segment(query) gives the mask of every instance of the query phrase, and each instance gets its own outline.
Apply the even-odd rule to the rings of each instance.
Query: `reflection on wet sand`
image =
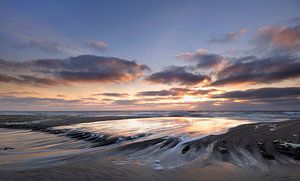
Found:
[[[150,144],[164,142],[166,148],[174,147],[177,145],[192,139],[210,134],[217,134],[226,131],[227,129],[241,124],[248,123],[248,121],[231,120],[226,118],[200,118],[178,117],[162,117],[158,118],[143,118],[119,120],[93,122],[91,123],[82,123],[69,126],[62,126],[50,128],[62,134],[57,135],[34,132],[27,130],[20,130],[2,129],[0,134],[1,138],[1,145],[13,148],[12,150],[2,150],[0,155],[1,165],[17,163],[34,163],[33,160],[46,159],[50,160],[54,157],[60,157],[63,155],[74,154],[84,151],[81,149],[95,147],[91,145],[101,146],[110,145],[106,149],[117,148],[120,146],[129,145],[136,142],[147,143],[147,140],[157,140]],[[97,140],[89,137],[84,137],[87,132]],[[85,152],[88,152],[93,149],[86,149]],[[84,139],[80,139],[81,135]]]
[[[130,136],[142,133],[150,133],[154,135],[161,136],[171,135],[176,136],[190,136],[188,137],[220,133],[225,131],[229,128],[244,124],[250,123],[246,120],[234,120],[227,118],[204,118],[182,117],[159,117],[157,118],[141,118],[121,120],[103,121],[99,122],[87,123],[81,123],[76,125],[56,127],[58,129],[75,129],[86,130],[94,132],[119,136]]]
[[[158,117],[156,118],[140,118],[92,122],[61,126],[49,126],[42,122],[34,123],[26,122],[26,130],[17,123],[15,128],[13,122],[9,122],[9,128],[0,128],[0,173],[6,180],[21,179],[23,174],[21,172],[25,170],[31,178],[38,178],[43,175],[56,179],[60,177],[60,173],[64,173],[67,181],[69,175],[76,174],[79,181],[89,175],[92,180],[102,179],[115,180],[125,177],[129,180],[137,180],[136,174],[143,172],[144,180],[153,180],[152,175],[158,180],[198,180],[198,176],[210,180],[222,180],[222,177],[210,177],[216,172],[229,178],[236,179],[240,177],[251,180],[250,175],[256,173],[255,179],[262,179],[265,173],[274,173],[274,170],[286,169],[286,165],[290,168],[287,174],[296,178],[300,178],[294,171],[300,164],[298,160],[299,156],[299,144],[295,136],[299,134],[300,122],[296,120],[277,122],[256,123],[247,119],[213,118],[178,117]],[[287,175],[280,171],[279,177]],[[14,173],[15,177],[10,177],[8,173]],[[83,174],[77,170],[84,170]],[[271,176],[269,180],[275,177]]]

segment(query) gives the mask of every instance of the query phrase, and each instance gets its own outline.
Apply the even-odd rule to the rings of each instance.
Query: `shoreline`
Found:
[[[196,138],[183,144],[183,148],[181,152],[184,155],[193,149],[198,151],[202,148],[206,148],[213,143],[213,152],[214,156],[222,160],[229,160],[228,155],[233,152],[245,151],[258,156],[260,151],[262,158],[270,160],[274,160],[275,156],[270,153],[277,149],[281,153],[289,153],[286,155],[294,155],[296,160],[300,160],[300,147],[299,143],[300,129],[300,120],[296,119],[291,119],[291,120],[272,122],[260,122],[243,124],[235,127],[229,128],[226,132],[215,135],[210,135],[204,136],[198,139]],[[22,115],[12,116],[6,116],[0,115],[0,128],[18,129],[22,129],[41,132],[51,134],[63,134],[70,138],[80,140],[91,140],[89,137],[94,134],[90,132],[75,132],[67,133],[69,130],[56,130],[51,127],[63,126],[81,123],[88,123],[92,122],[116,120],[142,118],[149,118],[143,116],[139,117],[125,116],[93,117],[60,116],[26,116]],[[174,137],[175,138],[169,137],[163,147],[167,146],[171,148],[177,145],[181,139]],[[164,142],[166,139],[162,137],[146,141],[147,144],[158,143]],[[283,151],[282,149],[289,149],[287,148],[280,148],[280,145],[291,147],[290,143],[294,146],[298,147],[291,151]],[[144,148],[144,143],[137,142],[120,147],[123,149],[123,147],[135,147],[134,144],[137,144]],[[137,136],[137,138],[148,135],[145,133]],[[100,146],[104,146],[107,144],[100,144]]]
[[[160,138],[133,142],[128,144],[118,146],[101,153],[97,148],[83,155],[78,155],[66,160],[62,163],[55,165],[45,165],[45,167],[21,170],[0,170],[0,174],[7,180],[18,180],[38,178],[49,178],[49,180],[70,180],[72,175],[76,175],[76,179],[81,180],[88,178],[91,180],[119,180],[122,178],[127,178],[127,180],[140,180],[138,174],[142,172],[143,180],[152,180],[152,176],[159,180],[181,180],[185,179],[194,180],[222,180],[225,176],[227,179],[246,180],[251,180],[254,178],[258,180],[280,180],[280,178],[288,178],[291,180],[296,180],[300,179],[300,173],[297,172],[300,166],[300,147],[298,138],[300,134],[300,120],[296,119],[276,122],[260,122],[240,125],[229,129],[227,132],[216,135],[210,135],[183,143],[177,137]],[[127,158],[131,158],[138,153],[145,153],[156,148],[158,153],[164,154],[170,152],[177,153],[171,157],[173,160],[164,159],[142,160],[137,157],[129,162]],[[34,118],[30,119],[27,117],[18,121],[21,122],[25,120],[32,126],[25,127],[21,124],[17,129],[28,129],[39,132],[46,132],[42,130],[57,124],[58,121],[50,126],[42,122],[32,123]],[[85,138],[80,134],[71,139],[86,141]],[[73,125],[87,118],[80,118],[72,122]],[[99,118],[90,118],[89,122],[99,121]],[[215,172],[219,173],[219,176],[212,176]],[[114,162],[121,158],[123,161]],[[57,134],[54,132],[47,132],[51,134]],[[56,117],[61,119],[66,117]],[[177,160],[182,161],[182,165]],[[41,127],[37,126],[42,123]]]
[[[23,129],[28,129],[37,130],[45,128],[55,127],[60,126],[64,126],[81,123],[87,123],[101,121],[105,121],[118,120],[127,119],[144,118],[148,118],[151,116],[114,116],[92,117],[84,117],[72,116],[58,115],[53,116],[27,115],[0,115],[0,127],[2,128]],[[153,116],[151,117],[155,117],[157,116]],[[162,117],[164,116],[160,116],[158,117]]]
[[[288,121],[272,122],[266,122],[245,124],[229,129],[226,133],[217,135],[210,135],[202,139],[196,140],[186,143],[183,149],[185,155],[190,149],[199,150],[203,147],[206,147],[213,143],[212,154],[212,159],[224,161],[245,167],[255,166],[259,162],[267,166],[277,162],[280,164],[291,164],[300,165],[300,146],[299,142],[300,126],[300,120],[286,120]],[[256,158],[256,162],[252,160]]]

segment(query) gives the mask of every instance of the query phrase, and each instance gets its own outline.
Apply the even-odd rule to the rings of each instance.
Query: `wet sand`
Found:
[[[39,129],[52,127],[69,125],[81,123],[85,123],[101,121],[116,120],[135,118],[146,118],[150,116],[114,116],[92,117],[83,117],[73,116],[59,115],[55,116],[51,115],[49,116],[25,115],[0,115],[0,127],[5,128],[24,129],[28,129],[37,130]]]
[[[270,181],[279,180],[287,180],[296,181],[300,179],[299,167],[283,166],[271,166],[267,172],[262,172],[258,170],[238,167],[229,163],[221,162],[203,167],[198,167],[196,163],[173,169],[159,170],[155,170],[150,167],[136,163],[126,164],[114,164],[112,160],[90,158],[90,159],[72,161],[67,164],[62,164],[54,166],[35,169],[15,170],[0,170],[0,181],[26,181],[37,180],[35,181],[44,180],[61,180],[66,181],[73,180],[77,181],[86,180],[109,181],[121,181],[119,180],[138,181],[142,180],[145,181],[183,181],[187,180],[194,181],[218,181],[224,180],[239,181],[243,180],[247,181],[258,180]]]
[[[167,139],[159,138],[151,140],[136,142],[116,147],[104,152],[97,149],[83,154],[75,154],[56,163],[47,165],[47,162],[37,167],[28,167],[25,165],[17,167],[0,167],[0,180],[99,180],[131,180],[129,181],[141,180],[235,180],[300,180],[300,163],[299,159],[300,153],[299,141],[300,129],[300,120],[290,120],[279,122],[264,122],[242,125],[232,128],[228,132],[217,135],[211,135],[184,143],[180,145],[176,139]],[[165,153],[176,148],[179,153],[177,156],[180,160],[175,157],[171,160],[153,160],[152,164],[139,157],[135,157],[137,153],[145,153],[154,148],[159,150],[155,153]],[[169,167],[171,162],[176,167]],[[183,161],[182,165],[175,163]],[[16,127],[19,129],[24,127]]]
[[[212,154],[213,159],[220,159],[229,162],[239,162],[242,166],[244,161],[247,167],[258,163],[251,163],[250,160],[245,160],[245,157],[252,157],[258,160],[258,161],[267,165],[271,164],[276,161],[283,164],[288,163],[292,164],[294,163],[298,165],[299,161],[294,161],[300,159],[300,146],[299,142],[300,130],[300,120],[289,120],[291,121],[273,122],[268,122],[242,125],[232,128],[226,133],[218,135],[211,135],[204,138],[186,143],[183,152],[187,152],[193,149],[196,150],[201,150],[204,146],[204,148],[213,143]]]

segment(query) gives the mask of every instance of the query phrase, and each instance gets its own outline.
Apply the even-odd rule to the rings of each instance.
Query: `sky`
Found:
[[[0,5],[0,110],[9,111],[35,110],[39,111],[104,110],[300,110],[300,2],[295,0],[238,1],[196,0],[166,0],[162,1],[130,0],[123,1],[117,0],[58,0],[1,0]]]

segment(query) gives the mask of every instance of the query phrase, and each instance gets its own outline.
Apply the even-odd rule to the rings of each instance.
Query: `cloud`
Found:
[[[37,92],[29,91],[7,91],[5,92],[0,92],[0,96],[5,96],[20,95],[37,95],[38,93]]]
[[[88,97],[84,98],[80,98],[80,100],[87,101],[97,101],[99,99]]]
[[[101,99],[101,101],[105,102],[109,102],[114,101],[114,99],[106,98],[105,99]]]
[[[65,55],[72,55],[87,54],[91,52],[85,49],[84,49],[76,39],[71,38],[71,36],[67,35],[56,29],[45,21],[37,21],[33,19],[36,19],[25,14],[20,14],[12,13],[9,11],[3,12],[2,10],[1,17],[1,26],[0,32],[6,34],[9,39],[2,43],[1,46],[8,46],[20,54],[19,50],[27,50],[29,49],[42,51],[47,54],[52,55],[58,56]],[[32,53],[31,51],[29,52],[24,52],[25,54]]]
[[[167,90],[165,89],[157,91],[145,91],[139,92],[138,91],[137,96],[163,96],[178,96],[191,95],[196,96],[201,95],[205,95],[211,92],[216,91],[216,89],[206,89],[208,90],[201,89],[197,89],[179,88],[172,88]]]
[[[30,39],[28,42],[28,47],[41,49],[42,50],[46,52],[55,53],[69,53],[69,51],[70,47],[64,44],[58,42],[46,40],[34,39]]]
[[[107,48],[108,44],[105,42],[101,40],[86,40],[86,44],[90,47],[96,50],[101,51],[105,50]]]
[[[187,92],[191,91],[190,89],[182,88],[172,88],[168,90],[165,90],[167,89],[156,91],[145,91],[139,92],[138,91],[137,96],[181,96],[185,94]]]
[[[12,111],[20,110],[18,111],[35,110],[53,111],[66,110],[91,110],[91,108],[96,108],[94,107],[98,104],[93,100],[69,99],[56,98],[52,98],[28,97],[27,97],[5,96],[0,96],[0,110],[8,110]],[[99,108],[101,108],[105,105],[101,105],[103,106]]]
[[[31,36],[20,34],[14,34],[16,37],[21,38],[21,41],[16,44],[15,47],[15,48],[22,49],[37,49],[42,51],[46,53],[60,53],[70,55],[76,55],[80,52],[82,52],[84,51],[79,48],[74,46],[75,45],[65,43],[65,42],[60,41],[56,40],[46,39],[33,36]]]
[[[172,67],[167,67],[167,68],[159,72],[153,74],[147,77],[145,80],[152,83],[169,84],[189,85],[194,85],[205,84],[211,80],[209,76],[204,75],[197,73],[188,72],[187,69],[187,67],[177,66],[170,66]]]
[[[65,59],[41,59],[22,62],[11,62],[3,60],[0,60],[0,82],[6,82],[18,84],[19,83],[25,84],[48,85],[67,85],[70,83],[86,82],[109,83],[127,83],[143,76],[145,71],[149,70],[148,66],[141,64],[137,64],[136,62],[118,58],[110,57],[105,57],[90,55],[80,55],[82,56],[72,57]]]
[[[294,55],[290,55],[286,54],[286,55],[277,56],[265,58],[259,58],[252,56],[247,57],[243,57],[233,63],[217,73],[217,79],[211,83],[211,86],[217,86],[230,84],[251,83],[256,83],[263,84],[276,82],[288,79],[296,78],[300,77],[300,60],[298,56]]]
[[[68,97],[66,95],[62,94],[59,94],[55,96],[59,97]]]
[[[175,97],[152,97],[140,98],[130,99],[126,99],[110,100],[112,101],[111,104],[116,105],[136,106],[146,106],[150,104],[153,106],[158,105],[162,104],[161,103],[160,101],[167,101],[167,102],[171,100],[172,101],[176,100],[180,100],[181,98],[182,97],[177,97],[173,96]],[[174,104],[177,104],[173,102],[171,102]]]
[[[194,52],[187,52],[178,55],[175,57],[188,61],[196,62],[196,66],[189,66],[195,70],[193,71],[200,70],[209,71],[208,74],[212,79],[211,86],[220,86],[232,84],[239,84],[243,83],[252,84],[262,84],[279,82],[284,80],[296,78],[300,77],[300,60],[299,56],[300,46],[300,25],[290,27],[284,26],[272,26],[260,28],[252,41],[255,45],[255,48],[251,50],[243,57],[225,57],[219,54],[207,53],[205,49],[200,49]],[[246,30],[242,30],[238,32],[242,34],[246,32]],[[232,37],[239,34],[237,33],[231,33]]]
[[[130,100],[129,98],[129,100],[125,99],[123,100],[117,100],[113,101],[113,104],[121,105],[132,106],[138,103],[139,101],[134,99]]]
[[[289,98],[296,98],[300,97],[300,87],[294,87],[276,88],[272,87],[270,88],[250,89],[243,91],[235,91],[227,92],[225,93],[212,96],[214,98],[220,98],[239,99],[251,100],[256,99],[270,99]]]
[[[297,25],[292,27],[280,26],[269,26],[258,29],[257,33],[255,37],[255,38],[251,41],[255,43],[258,49],[272,49],[276,48],[277,49],[281,49],[293,51],[300,51],[300,26],[299,24]]]
[[[100,93],[98,94],[92,94],[92,96],[100,96],[115,97],[126,97],[130,95],[126,93]]]
[[[238,30],[240,31],[235,31],[228,33],[213,37],[208,41],[211,43],[227,43],[235,41],[239,39],[243,35],[247,32],[247,29],[243,29],[245,28]]]
[[[1,74],[0,75],[0,82],[8,83],[19,84],[36,85],[43,85],[49,86],[61,84],[63,82],[60,82],[54,79],[48,78],[38,77],[27,75],[18,75],[14,77],[15,76],[9,76]]]
[[[300,109],[300,87],[280,87],[282,88],[274,87],[268,88],[250,89],[242,91],[235,91],[225,92],[225,93],[212,96],[213,99],[224,98],[228,100],[219,101],[215,100],[215,104],[218,104],[219,109],[230,110],[273,110],[271,111],[278,110],[295,110]]]
[[[280,22],[280,24],[286,25],[290,25],[294,26],[295,25],[299,25],[300,23],[300,17],[294,17],[292,18],[286,19]]]
[[[236,111],[240,110],[245,111],[245,110],[250,111],[280,111],[284,110],[288,111],[295,110],[299,110],[300,108],[300,99],[295,99],[285,98],[283,99],[275,99],[277,100],[272,99],[261,101],[253,101],[255,100],[244,102],[237,102],[232,100],[220,101],[206,101],[200,102],[195,105],[195,109],[198,110],[210,110],[231,111]]]
[[[226,58],[222,56],[217,54],[213,54],[207,53],[207,51],[203,49],[198,49],[197,51],[193,52],[188,52],[182,53],[176,56],[178,58],[189,61],[193,61],[197,63],[197,68],[203,68],[201,69],[210,68],[216,68],[220,66],[221,64],[225,64],[227,62]]]
[[[0,99],[2,104],[14,104],[12,105],[20,104],[24,105],[28,104],[28,105],[32,104],[39,105],[46,104],[44,105],[57,104],[64,104],[68,103],[72,104],[81,103],[81,101],[76,99],[72,100],[68,100],[55,98],[47,98],[29,97],[22,97],[6,96],[2,96]]]

